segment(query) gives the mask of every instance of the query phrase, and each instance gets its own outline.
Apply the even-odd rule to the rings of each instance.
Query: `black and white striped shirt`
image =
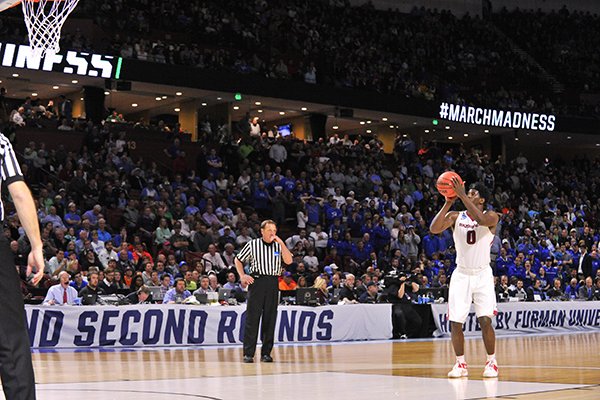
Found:
[[[0,134],[0,162],[1,184],[7,186],[16,181],[20,181],[24,180],[21,170],[11,143],[1,132]],[[0,198],[0,221],[4,221],[4,206]]]
[[[236,256],[237,259],[245,265],[248,261],[250,265],[249,271],[250,275],[266,275],[279,276],[281,273],[282,253],[280,244],[275,241],[268,243],[264,242],[262,238],[258,238],[247,242],[240,252]]]

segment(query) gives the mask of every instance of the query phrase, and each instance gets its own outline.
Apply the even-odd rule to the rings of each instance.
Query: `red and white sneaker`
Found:
[[[483,377],[486,378],[494,378],[498,377],[499,370],[498,367],[496,359],[495,359],[488,361],[485,366],[483,373]]]
[[[468,375],[467,364],[465,363],[460,363],[457,361],[450,372],[448,374],[448,378],[456,378],[467,377]]]

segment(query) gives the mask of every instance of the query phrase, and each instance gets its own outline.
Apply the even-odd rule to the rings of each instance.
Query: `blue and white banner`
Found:
[[[572,302],[522,302],[498,303],[498,315],[493,319],[496,335],[525,334],[531,334],[549,332],[600,331],[600,301],[574,301]],[[434,336],[450,335],[450,323],[447,318],[448,304],[432,304],[432,312],[437,329]],[[466,336],[481,335],[481,330],[473,308],[472,308],[463,327],[464,332]]]
[[[30,341],[32,348],[68,348],[158,346],[242,344],[246,306],[222,307],[179,305],[134,305],[127,306],[26,306],[26,312]],[[374,305],[346,305],[315,307],[279,306],[275,337],[276,342],[318,342],[389,339],[392,335],[391,304],[378,304]]]

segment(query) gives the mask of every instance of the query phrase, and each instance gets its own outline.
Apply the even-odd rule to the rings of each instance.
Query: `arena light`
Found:
[[[335,130],[339,129],[340,128],[336,125],[335,125],[331,128]]]
[[[54,85],[56,86],[51,87],[55,90],[59,89],[59,86],[58,86]]]
[[[470,134],[466,133],[465,132],[464,137],[468,137],[469,135]]]
[[[280,111],[279,114],[281,115],[285,115],[285,112],[284,111]]]
[[[110,95],[110,92],[106,91],[105,90],[104,95]]]
[[[360,125],[364,125],[366,123],[364,121],[360,121]]]
[[[175,113],[176,112],[180,112],[180,108],[174,108]]]
[[[488,134],[486,133],[489,133],[489,129],[486,129],[485,128],[484,133]]]
[[[260,101],[256,101],[255,104],[255,105],[260,106],[261,104],[261,102]]]
[[[417,125],[418,124],[415,120],[415,122],[413,122],[413,125]]]
[[[428,133],[431,132],[427,129],[423,131],[426,133]]]
[[[450,129],[450,126],[445,126],[445,129],[448,130]]]
[[[571,136],[567,136],[567,139],[570,140],[573,138]]]
[[[164,95],[160,97],[163,99],[167,99],[167,97],[168,96]]]
[[[204,107],[207,106],[207,103],[202,103],[200,104]]]
[[[307,111],[307,107],[303,107],[302,106],[301,111]]]
[[[19,74],[18,73],[14,73],[13,72],[12,77],[19,77]]]
[[[365,133],[369,133],[373,132],[369,129],[365,131],[367,132]]]
[[[392,130],[394,127],[394,125],[389,125],[389,126]]]
[[[161,101],[163,99],[159,96],[158,96],[154,99],[157,101]]]
[[[35,93],[35,92],[31,94],[31,96],[35,96],[33,97],[38,96],[38,93]]]
[[[366,122],[367,124],[371,124],[373,122],[371,120],[367,120]]]
[[[178,96],[182,96],[182,92],[176,92],[175,95]]]
[[[138,107],[138,104],[136,103],[132,103],[131,106],[134,107]]]
[[[77,84],[78,82],[78,80],[72,80],[72,82],[71,80],[72,84]]]
[[[448,136],[449,141],[450,140],[453,140],[453,136]]]
[[[262,113],[263,111],[264,110],[260,109],[256,111],[259,113]]]
[[[386,122],[387,120],[388,122],[388,118],[384,117],[383,116],[382,121]]]
[[[216,98],[218,101],[222,100],[222,97],[218,97]]]
[[[234,106],[233,109],[235,110],[239,110],[239,106]]]

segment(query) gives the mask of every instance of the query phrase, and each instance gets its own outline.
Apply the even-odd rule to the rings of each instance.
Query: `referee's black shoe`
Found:
[[[261,362],[271,363],[273,362],[273,358],[269,355],[262,355],[261,358]]]
[[[254,362],[254,358],[250,356],[244,356],[243,359],[243,363],[252,363]]]

